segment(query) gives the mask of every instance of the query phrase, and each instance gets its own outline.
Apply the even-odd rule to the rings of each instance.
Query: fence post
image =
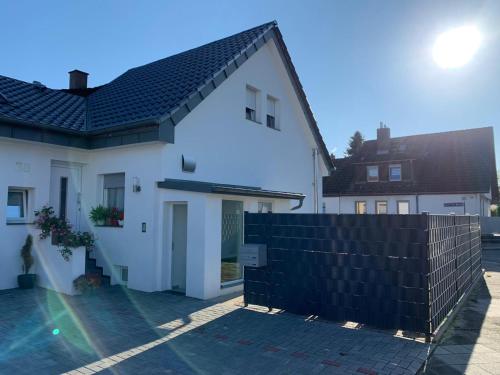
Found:
[[[271,262],[270,251],[272,243],[272,234],[273,220],[273,216],[272,212],[268,211],[266,215],[265,235],[266,251],[266,261],[267,265],[266,268],[267,290],[267,306],[270,313],[272,310],[272,303],[271,299],[272,291],[272,287],[273,283],[271,279],[272,275]]]
[[[458,283],[458,259],[457,238],[457,222],[456,215],[453,213],[450,215],[453,216],[453,227],[454,249],[454,269],[455,291],[455,299],[454,304],[458,301],[459,296]]]
[[[244,211],[243,222],[243,242],[244,244],[247,242],[246,239],[246,233],[245,226],[248,220],[248,211]],[[245,291],[245,267],[243,267],[243,299],[244,307],[248,307],[248,303]]]
[[[426,269],[428,270],[427,281],[426,279],[427,291],[426,295],[428,300],[426,301],[428,314],[427,319],[428,319],[427,328],[427,332],[425,332],[425,342],[431,342],[432,325],[432,309],[431,311],[432,291],[430,281],[431,277],[430,276],[431,269],[430,260],[430,232],[429,234],[430,227],[429,212],[423,210],[421,214],[423,219],[421,223],[421,229],[426,233],[425,242],[426,253],[422,256],[423,260],[426,264]]]

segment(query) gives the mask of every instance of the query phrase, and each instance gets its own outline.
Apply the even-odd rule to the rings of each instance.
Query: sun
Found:
[[[475,26],[464,26],[449,30],[438,36],[433,47],[433,57],[435,61],[441,68],[448,69],[457,68],[461,67],[470,61],[481,45],[482,39],[481,33],[479,31]]]

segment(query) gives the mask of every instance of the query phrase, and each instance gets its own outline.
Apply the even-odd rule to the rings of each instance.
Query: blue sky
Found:
[[[487,126],[495,126],[496,149],[500,154],[500,21],[500,2],[492,1],[292,1],[140,1],[119,0],[53,1],[33,1],[15,0],[0,3],[1,47],[0,74],[27,81],[39,80],[51,88],[66,88],[68,80],[67,72],[75,68],[89,72],[90,85],[100,85],[111,80],[128,69],[235,33],[271,20],[277,20],[328,148],[339,156],[343,155],[349,136],[358,129],[369,139],[375,137],[376,128],[381,120],[388,125],[395,136]],[[431,51],[436,36],[448,28],[474,23],[484,34],[483,45],[470,63],[457,70],[443,70],[433,62]]]

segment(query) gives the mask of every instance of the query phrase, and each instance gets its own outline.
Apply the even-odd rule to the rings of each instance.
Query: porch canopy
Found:
[[[188,180],[174,179],[164,179],[166,180],[157,182],[158,189],[159,188],[188,191],[205,193],[218,194],[235,195],[255,197],[260,197],[280,199],[298,200],[299,204],[295,207],[291,208],[293,210],[300,208],[306,195],[300,193],[286,192],[269,190],[265,190],[260,187],[255,187],[236,185],[223,184],[219,183]]]

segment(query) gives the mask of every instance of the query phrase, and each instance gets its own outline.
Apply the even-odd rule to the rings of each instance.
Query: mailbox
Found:
[[[264,244],[244,244],[240,246],[239,258],[240,264],[243,266],[262,267],[267,265],[267,246]]]

